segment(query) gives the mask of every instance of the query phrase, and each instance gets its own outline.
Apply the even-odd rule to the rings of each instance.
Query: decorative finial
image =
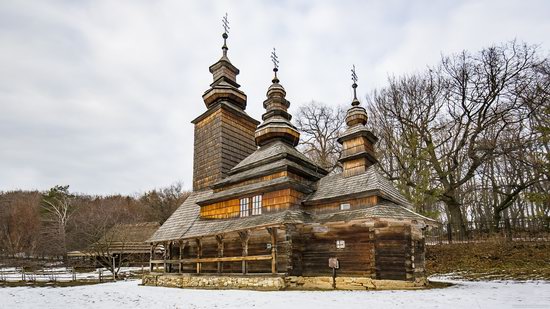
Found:
[[[273,63],[274,67],[273,70],[275,75],[272,81],[274,83],[278,83],[279,81],[277,75],[279,64],[278,56],[277,56],[275,47],[273,50],[271,54],[271,59]]]
[[[224,43],[222,47],[224,57],[227,57],[227,52],[228,48],[226,44],[226,41],[228,37],[228,33],[230,28],[229,26],[228,15],[227,12],[223,18],[222,16],[222,23],[224,30],[224,32],[222,36],[224,40]]]
[[[351,77],[353,82],[352,86],[354,94],[354,98],[352,102],[352,106],[358,106],[360,103],[357,98],[356,91],[358,78],[356,74],[355,67],[355,65],[353,65],[351,71]]]

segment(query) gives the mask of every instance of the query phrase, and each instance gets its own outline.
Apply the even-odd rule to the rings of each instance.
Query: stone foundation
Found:
[[[291,276],[251,275],[247,276],[237,275],[200,275],[178,274],[150,274],[144,276],[142,280],[142,284],[148,286],[156,286],[186,288],[219,289],[239,289],[262,290],[334,290],[332,277],[313,277]],[[399,289],[421,289],[427,286],[427,280],[424,278],[413,281],[389,280],[379,280],[363,277],[336,277],[336,290],[376,290]]]

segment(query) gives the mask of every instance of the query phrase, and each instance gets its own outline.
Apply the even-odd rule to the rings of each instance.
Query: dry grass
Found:
[[[455,276],[467,279],[495,279],[534,280],[550,280],[550,242],[495,242],[427,246],[426,259],[428,275],[451,273]]]

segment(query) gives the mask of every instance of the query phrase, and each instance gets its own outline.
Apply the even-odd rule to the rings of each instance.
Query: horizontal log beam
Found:
[[[227,262],[251,261],[271,260],[273,255],[255,255],[257,256],[231,257],[225,257],[203,258],[182,259],[172,260],[151,260],[150,262],[154,264],[164,264],[162,263],[172,264],[183,263],[181,264],[202,263]]]

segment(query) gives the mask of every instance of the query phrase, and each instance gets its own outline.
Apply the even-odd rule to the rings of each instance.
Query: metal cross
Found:
[[[224,17],[223,16],[222,21],[225,34],[226,33],[228,33],[229,28],[230,30],[228,19],[228,14],[226,13]]]
[[[355,66],[354,64],[351,70],[351,74],[352,80],[354,83],[355,84],[358,80],[358,78],[355,71]]]
[[[278,55],[277,57],[275,48],[273,48],[273,50],[271,54],[271,59],[274,65],[274,68],[277,69],[278,69],[279,65]]]

